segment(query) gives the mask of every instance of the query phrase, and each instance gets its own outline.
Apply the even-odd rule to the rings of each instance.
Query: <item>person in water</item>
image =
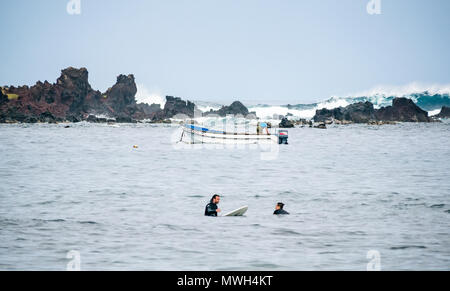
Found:
[[[289,213],[283,209],[285,205],[286,204],[284,204],[280,202],[276,205],[276,211],[275,209],[274,215],[289,215]]]
[[[215,194],[210,201],[210,202],[206,207],[205,212],[205,216],[212,216],[216,217],[219,215],[217,214],[221,212],[221,209],[218,208],[218,205],[220,201],[220,195]]]

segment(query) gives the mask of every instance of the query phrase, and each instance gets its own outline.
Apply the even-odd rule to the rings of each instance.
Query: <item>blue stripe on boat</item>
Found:
[[[198,127],[194,125],[190,125],[186,124],[185,127],[188,127],[186,128],[198,131],[207,132],[217,134],[222,134],[225,132],[221,131],[211,130],[207,128]]]

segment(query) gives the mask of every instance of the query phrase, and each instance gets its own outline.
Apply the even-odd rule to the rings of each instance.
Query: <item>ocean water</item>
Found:
[[[450,270],[450,124],[404,124],[376,127],[361,125],[331,127],[327,130],[304,128],[290,129],[290,145],[280,147],[275,159],[263,160],[259,148],[218,149],[199,146],[178,149],[171,140],[177,128],[139,124],[116,127],[80,123],[67,128],[62,125],[0,125],[0,270],[65,270],[71,261],[67,256],[70,251],[79,252],[81,270],[366,270],[371,261],[370,250],[379,255],[379,267],[383,270]],[[221,207],[225,212],[249,204],[249,211],[245,217],[227,218],[211,218],[203,216],[205,206],[213,193],[222,194]],[[278,200],[284,202],[291,216],[279,217],[271,215]]]

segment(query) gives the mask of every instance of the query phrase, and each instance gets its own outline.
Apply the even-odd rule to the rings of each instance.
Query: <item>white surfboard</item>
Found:
[[[247,212],[248,208],[248,206],[243,206],[245,207],[242,207],[231,212],[224,215],[226,217],[238,216],[242,216]]]

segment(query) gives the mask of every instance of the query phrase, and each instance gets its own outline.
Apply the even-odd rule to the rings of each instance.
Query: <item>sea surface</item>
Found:
[[[206,148],[202,146],[179,147],[173,140],[179,130],[175,127],[140,124],[113,126],[80,123],[67,125],[0,125],[0,270],[65,270],[74,263],[69,254],[79,254],[78,266],[83,270],[364,270],[369,267],[384,270],[450,270],[450,124],[405,124],[382,126],[351,125],[331,127],[327,130],[300,128],[290,130],[290,145],[280,147],[273,159],[262,159],[261,148]],[[204,217],[204,208],[214,192],[222,195],[221,209],[226,212],[248,204],[249,210],[245,217]],[[271,215],[278,201],[284,202],[291,215],[282,217]]]

